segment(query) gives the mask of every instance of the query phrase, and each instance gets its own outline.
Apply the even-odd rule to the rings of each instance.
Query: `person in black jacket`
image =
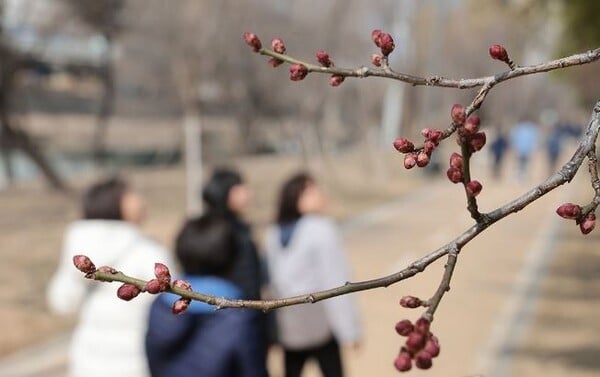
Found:
[[[146,338],[146,352],[152,377],[266,377],[264,337],[260,324],[261,316],[259,311],[248,309],[231,309],[217,310],[212,306],[194,300],[183,314],[175,315],[171,314],[171,306],[178,296],[168,293],[163,293],[152,304]],[[185,274],[183,278],[191,284],[194,290],[211,295],[236,299],[242,298],[245,294],[239,287],[226,277],[234,264],[238,250],[234,230],[230,224],[221,217],[208,214],[186,222],[176,241],[176,254]]]

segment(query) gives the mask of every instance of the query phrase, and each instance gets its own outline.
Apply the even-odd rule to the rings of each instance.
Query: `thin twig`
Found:
[[[427,309],[422,316],[432,322],[433,318],[438,306],[446,292],[450,291],[450,284],[457,261],[459,251],[458,248],[454,248],[449,251],[445,268],[443,276],[441,281],[436,291],[432,297],[426,302]]]

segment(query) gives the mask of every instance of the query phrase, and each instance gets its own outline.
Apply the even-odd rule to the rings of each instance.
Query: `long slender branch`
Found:
[[[448,252],[448,256],[441,282],[433,296],[426,302],[427,310],[422,316],[432,323],[434,314],[445,293],[450,290],[450,284],[457,261],[459,250],[457,249],[453,249]]]

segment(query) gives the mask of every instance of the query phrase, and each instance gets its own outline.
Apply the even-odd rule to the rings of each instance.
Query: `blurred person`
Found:
[[[564,141],[565,137],[564,129],[560,123],[556,123],[553,127],[546,141],[546,149],[549,169],[549,173],[552,174],[556,171],[556,167],[558,162],[558,159],[562,150],[562,145]]]
[[[79,319],[72,338],[69,355],[69,376],[80,377],[107,376],[148,376],[149,372],[144,352],[144,337],[148,313],[152,300],[151,295],[141,295],[130,303],[117,299],[115,285],[92,282],[83,278],[73,265],[73,255],[86,254],[99,266],[108,265],[143,279],[153,279],[154,263],[161,262],[170,265],[171,258],[165,249],[142,234],[138,227],[145,217],[145,201],[120,178],[112,178],[92,185],[85,193],[82,200],[83,218],[72,223],[66,231],[62,253],[58,268],[51,280],[47,293],[47,301],[52,312],[65,315],[79,312]]]
[[[530,121],[520,121],[513,129],[511,132],[511,148],[517,153],[518,163],[518,179],[522,182],[526,180],[531,157],[537,146],[539,133],[537,124]]]
[[[491,144],[490,148],[490,152],[493,158],[492,167],[493,176],[496,178],[500,178],[503,163],[506,152],[509,146],[508,140],[504,132],[499,128]]]
[[[326,199],[324,194],[311,176],[303,173],[294,176],[283,185],[280,195],[276,224],[268,231],[266,239],[266,256],[270,278],[271,288],[276,299],[304,294],[341,285],[350,280],[350,273],[341,237],[335,224],[324,215],[326,207]],[[314,304],[293,306],[280,309],[276,312],[279,340],[284,349],[285,359],[285,377],[300,377],[305,362],[309,359],[316,359],[324,376],[329,377],[343,376],[340,344],[347,346],[357,346],[361,336],[361,331],[357,306],[353,296],[345,295]]]
[[[171,304],[180,297],[167,293],[159,296],[152,305],[146,340],[146,349],[152,377],[262,377],[267,376],[265,361],[266,360],[263,334],[260,330],[261,313],[255,310],[245,309],[235,309],[215,310],[214,306],[199,302],[193,301],[184,313],[177,315],[172,315]],[[221,217],[209,214],[186,222],[176,240],[176,255],[183,269],[184,279],[190,283],[195,290],[206,294],[233,299],[244,298],[244,291],[227,277],[235,262],[238,251],[235,230],[230,223]]]

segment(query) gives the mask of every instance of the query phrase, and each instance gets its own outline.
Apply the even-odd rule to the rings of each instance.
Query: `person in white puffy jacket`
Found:
[[[154,263],[160,262],[172,267],[170,255],[163,247],[143,235],[138,227],[145,215],[143,199],[128,188],[125,182],[117,178],[112,178],[91,186],[83,197],[83,218],[71,224],[66,231],[62,253],[58,268],[51,280],[47,293],[48,305],[53,312],[66,315],[79,313],[79,319],[72,338],[69,356],[69,377],[117,376],[138,377],[149,376],[148,364],[145,358],[144,341],[149,308],[155,296],[142,294],[128,303],[116,297],[118,285],[89,281],[73,266],[72,257],[78,254],[85,254],[98,266],[109,265],[130,275],[144,279],[153,279]]]
[[[270,287],[275,298],[289,297],[331,288],[341,285],[350,280],[350,273],[341,237],[334,223],[322,214],[325,207],[325,196],[309,174],[301,173],[288,180],[283,186],[279,200],[279,206],[276,224],[269,229],[265,241],[266,257],[270,280]],[[358,309],[353,296],[345,295],[313,304],[306,304],[281,308],[275,312],[277,324],[278,337],[284,351],[286,377],[299,377],[307,359],[316,359],[322,372],[325,377],[341,377],[343,373],[340,346],[356,346],[360,342],[361,332]]]

